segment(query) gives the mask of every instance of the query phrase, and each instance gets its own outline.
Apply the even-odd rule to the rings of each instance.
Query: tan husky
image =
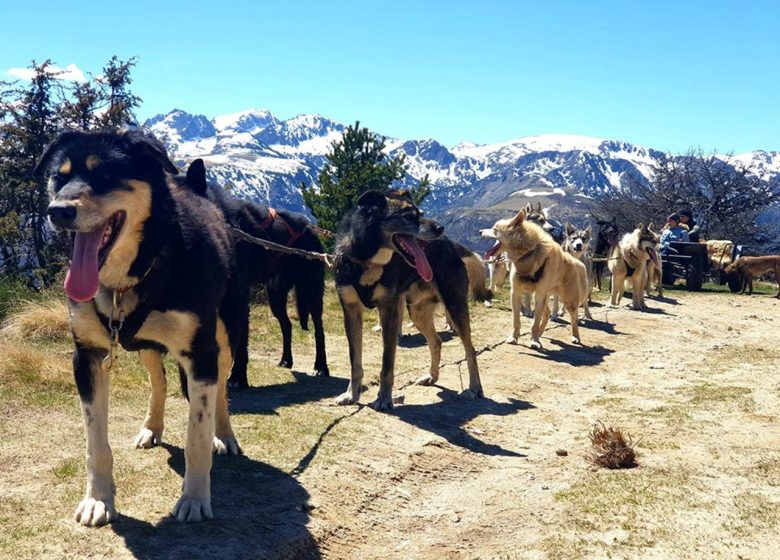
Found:
[[[650,227],[640,223],[634,231],[623,236],[620,242],[612,247],[609,255],[608,266],[612,274],[611,289],[611,307],[618,307],[623,295],[627,281],[631,283],[632,295],[632,309],[637,310],[647,309],[644,302],[645,288],[650,278],[648,267],[657,267],[660,271],[660,260],[655,249],[659,240],[658,234],[652,231]]]
[[[753,290],[753,278],[758,275],[774,272],[776,281],[779,285],[778,289],[778,293],[775,297],[780,299],[780,256],[771,256],[755,257],[745,256],[740,257],[725,269],[726,273],[740,272],[743,276],[743,285],[740,293],[745,293],[747,290],[752,296]]]
[[[547,297],[557,294],[570,315],[573,343],[581,343],[577,319],[578,308],[586,302],[589,289],[585,265],[571,255],[564,253],[560,247],[542,228],[526,219],[526,210],[521,210],[514,218],[497,221],[492,228],[480,231],[483,237],[497,239],[496,243],[486,254],[487,259],[503,250],[511,261],[511,294],[513,321],[513,331],[507,342],[516,343],[519,336],[521,299],[523,292],[534,292],[535,304],[531,348],[541,349],[540,337],[546,326],[550,316]]]

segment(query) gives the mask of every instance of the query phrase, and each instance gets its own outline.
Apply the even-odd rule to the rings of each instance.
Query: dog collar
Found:
[[[148,275],[152,269],[156,262],[157,257],[155,257],[146,271],[137,282],[116,289],[115,292],[123,296],[126,292],[140,284]]]

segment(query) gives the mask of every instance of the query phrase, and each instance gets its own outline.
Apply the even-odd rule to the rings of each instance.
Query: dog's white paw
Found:
[[[382,329],[381,325],[376,325],[371,328],[373,333],[379,333],[383,330]]]
[[[358,403],[358,398],[353,397],[352,393],[348,391],[338,396],[335,401],[337,405],[349,405]]]
[[[483,303],[485,308],[486,307],[488,308],[492,307],[492,302],[488,300],[485,300]]]
[[[517,344],[518,338],[514,336],[510,336],[504,341],[508,344]]]
[[[162,442],[162,436],[163,430],[152,430],[143,426],[134,440],[135,447],[139,449],[148,449],[161,444]]]
[[[75,520],[80,524],[86,526],[101,526],[111,522],[117,518],[118,514],[113,504],[113,500],[97,500],[93,498],[84,498],[75,510]]]
[[[536,350],[540,350],[542,349],[542,345],[540,341],[536,340],[532,340],[530,344],[530,348]]]
[[[581,342],[579,338],[573,336],[572,335],[571,340],[573,344],[581,345]]]
[[[424,375],[420,377],[415,381],[415,384],[425,386],[430,386],[434,384],[435,384],[436,380],[430,375]]]
[[[388,411],[393,410],[394,406],[393,402],[392,395],[385,396],[379,396],[375,401],[371,403],[370,407],[375,410],[380,411]]]
[[[242,454],[241,448],[237,440],[234,436],[226,436],[222,437],[214,436],[213,441],[213,452],[218,455],[232,455],[237,456]]]
[[[173,511],[173,514],[179,522],[191,523],[213,518],[213,515],[210,503],[210,498],[198,498],[186,496],[182,496],[177,503]]]

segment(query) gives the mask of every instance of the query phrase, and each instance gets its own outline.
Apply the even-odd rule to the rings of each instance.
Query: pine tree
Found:
[[[305,203],[311,210],[319,226],[332,231],[336,231],[343,217],[355,204],[360,195],[369,190],[385,190],[408,177],[404,153],[394,158],[389,158],[385,151],[386,146],[384,140],[356,122],[354,126],[348,126],[341,140],[332,144],[332,151],[327,157],[327,162],[318,177],[320,188],[302,186],[302,192]],[[427,175],[412,191],[415,202],[419,204],[431,190]]]
[[[97,127],[104,129],[114,129],[138,125],[134,110],[140,106],[142,99],[132,93],[129,89],[132,79],[130,75],[131,70],[137,63],[137,58],[133,57],[125,61],[120,60],[117,56],[113,56],[102,70],[102,75],[95,78],[105,110],[97,119]]]

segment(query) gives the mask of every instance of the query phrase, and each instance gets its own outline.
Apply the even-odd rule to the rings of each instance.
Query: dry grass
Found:
[[[7,339],[33,341],[59,341],[68,340],[70,336],[68,321],[68,311],[65,302],[61,299],[49,299],[42,301],[23,301],[18,305],[18,309],[11,314],[0,329],[0,336]]]
[[[636,455],[634,449],[635,445],[630,435],[626,437],[619,428],[607,427],[602,422],[594,427],[589,436],[593,449],[587,457],[594,465],[611,469],[632,468],[637,466]]]

